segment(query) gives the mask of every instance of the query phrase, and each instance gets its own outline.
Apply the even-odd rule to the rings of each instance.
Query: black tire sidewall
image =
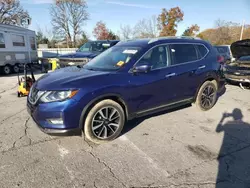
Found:
[[[89,111],[84,124],[84,133],[87,139],[97,144],[99,144],[107,142],[113,140],[119,136],[124,126],[125,122],[125,114],[123,108],[116,102],[112,100],[105,100],[101,101],[92,107],[94,108]],[[121,124],[115,134],[110,137],[106,139],[100,139],[96,137],[92,131],[92,120],[97,111],[98,111],[103,108],[109,106],[115,108],[119,113],[121,117]]]
[[[203,111],[207,111],[211,109],[216,103],[217,99],[217,95],[218,91],[217,86],[213,83],[215,82],[209,81],[207,81],[203,83],[199,90],[198,94],[196,98],[196,102],[195,102],[197,107],[201,110]],[[207,86],[212,86],[214,89],[216,94],[215,95],[213,100],[213,104],[208,108],[204,108],[201,104],[201,97],[203,92],[206,87],[209,87]]]
[[[15,73],[16,73],[20,72],[20,69],[18,64],[16,64],[12,67],[12,71]],[[18,67],[18,71],[17,72],[15,71],[15,67]]]
[[[3,74],[7,75],[11,74],[11,67],[8,65],[4,65],[6,66],[3,66],[2,70]],[[10,73],[6,73],[5,70],[6,67],[8,67],[10,71],[8,72]]]

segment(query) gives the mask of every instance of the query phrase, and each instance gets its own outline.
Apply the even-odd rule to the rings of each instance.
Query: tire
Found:
[[[88,112],[85,122],[84,127],[84,132],[85,136],[88,140],[97,144],[100,144],[113,140],[119,136],[124,126],[125,122],[125,114],[123,109],[117,102],[107,99],[109,100],[104,100],[94,105],[92,109]],[[108,118],[105,119],[104,116],[107,117],[106,113],[108,108]],[[114,119],[114,120],[109,122],[110,119]],[[102,115],[98,112],[102,111]],[[106,137],[105,139],[105,132],[107,136]],[[112,115],[113,111],[115,113]],[[115,117],[119,117],[117,118],[115,120]],[[116,124],[116,126],[113,125]]]
[[[8,65],[4,65],[6,66],[3,66],[2,70],[3,74],[7,75],[11,74],[11,67]]]
[[[15,64],[12,68],[12,72],[15,73],[19,73],[20,69],[18,64]]]
[[[195,103],[198,109],[202,111],[207,111],[211,109],[216,103],[217,99],[217,95],[218,91],[217,85],[215,81],[207,81],[203,83],[203,84],[200,88],[197,95]]]

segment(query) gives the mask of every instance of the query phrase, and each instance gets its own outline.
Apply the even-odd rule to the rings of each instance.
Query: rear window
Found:
[[[172,64],[175,65],[176,65],[180,64],[194,61],[198,60],[198,55],[195,46],[192,44],[173,44],[171,45],[170,46],[170,52],[173,60]]]
[[[196,45],[197,48],[199,52],[200,56],[200,58],[204,58],[207,54],[208,53],[208,49],[203,45]]]

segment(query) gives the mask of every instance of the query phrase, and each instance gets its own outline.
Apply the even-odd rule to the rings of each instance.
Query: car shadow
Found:
[[[171,113],[185,108],[193,106],[191,104],[187,104],[187,105],[176,107],[172,109],[166,110],[161,111],[163,112],[154,113],[150,115],[147,115],[142,117],[136,118],[132,120],[129,120],[124,127],[120,135],[121,136],[125,134],[133,129],[144,121],[150,118],[155,117],[169,113]]]
[[[154,117],[155,117],[169,113],[171,113],[185,108],[190,107],[193,105],[191,104],[185,104],[187,105],[176,107],[171,109],[160,111],[162,112],[153,113],[153,114],[142,117],[136,118],[127,122],[123,129],[123,130],[120,135],[121,136],[125,134],[133,129],[147,119]],[[218,103],[218,99],[223,96],[226,92],[226,88],[224,85],[218,92],[217,97],[217,101]]]
[[[216,188],[243,188],[250,187],[250,162],[249,158],[250,154],[250,124],[243,121],[243,115],[241,109],[236,108],[230,113],[224,113],[220,121],[217,126],[216,131],[219,134],[224,133],[222,144],[217,158],[218,162],[218,171],[216,184]]]

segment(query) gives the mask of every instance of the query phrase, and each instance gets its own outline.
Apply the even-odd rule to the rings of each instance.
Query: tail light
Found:
[[[217,57],[217,62],[221,64],[225,64],[224,63],[225,58],[223,56],[219,55]]]

